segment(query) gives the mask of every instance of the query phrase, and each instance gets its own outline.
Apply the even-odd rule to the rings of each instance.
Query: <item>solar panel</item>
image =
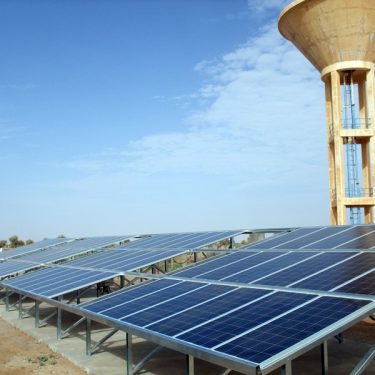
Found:
[[[244,247],[244,249],[250,248],[259,249],[270,249],[283,243],[299,238],[314,232],[319,231],[323,227],[315,227],[313,228],[300,228],[295,230],[291,232],[286,233],[258,242],[248,246]]]
[[[13,249],[8,250],[4,250],[4,251],[0,253],[0,260],[3,259],[8,259],[18,257],[18,256],[30,253],[48,248],[53,246],[71,241],[73,241],[71,239],[63,238],[57,238],[53,239],[47,239],[27,245]]]
[[[25,271],[38,267],[35,264],[13,260],[7,260],[9,261],[0,262],[0,279]]]
[[[320,272],[314,276],[308,278],[298,283],[294,284],[295,287],[319,290],[331,290],[345,283],[354,278],[375,268],[375,253],[362,253],[355,256],[325,271]]]
[[[362,226],[355,226],[343,231],[339,233],[335,236],[330,237],[326,239],[322,239],[304,247],[307,249],[311,248],[320,249],[333,249],[339,247],[340,245],[345,247],[345,243],[346,244],[367,234],[375,231],[375,225],[366,225]],[[360,248],[359,246],[355,248]]]
[[[344,299],[329,297],[321,297],[311,302],[300,308],[274,320],[263,326],[252,330],[248,333],[228,342],[215,347],[216,351],[257,363],[261,363],[287,350],[292,351],[293,346],[302,341],[335,324],[344,318],[349,316],[363,307],[369,304],[369,301],[362,301],[350,299]]]
[[[257,284],[277,286],[287,286],[295,282],[311,275],[328,267],[336,264],[341,261],[344,261],[355,255],[354,253],[344,252],[345,253],[333,252],[328,253],[322,253],[315,257],[288,268],[280,271],[270,276],[266,276],[258,279],[256,282]]]
[[[24,275],[2,282],[2,286],[13,288],[23,293],[29,293],[50,298],[65,294],[71,291],[77,290],[96,283],[117,277],[118,273],[71,269],[63,267],[52,267],[54,268],[45,269]]]
[[[78,259],[65,263],[66,266],[71,266],[101,269],[104,270],[114,270],[122,272],[126,272],[134,270],[157,263],[164,260],[172,258],[181,254],[186,253],[186,251],[176,250],[140,250],[124,251],[121,249],[117,249],[107,250],[96,253],[90,254]]]
[[[129,327],[142,337],[142,331],[148,338],[154,337],[157,342],[169,341],[202,350],[201,356],[229,356],[253,367],[282,356],[284,351],[307,339],[313,342],[318,337],[338,329],[351,319],[356,319],[367,314],[375,308],[375,302],[365,299],[342,298],[309,294],[256,289],[230,285],[217,285],[204,282],[182,281],[163,279],[132,289],[107,296],[104,300],[80,306],[81,310],[91,314],[91,318],[100,317],[109,322],[114,321],[117,327],[122,326],[125,331]]]
[[[212,244],[217,242],[243,233],[243,231],[235,230],[231,231],[219,231],[199,232],[181,233],[177,233],[155,234],[145,238],[134,241],[125,245],[123,249],[129,249],[133,248],[142,249],[171,249],[175,248],[188,250]]]
[[[54,262],[68,258],[77,255],[86,253],[107,246],[114,244],[129,238],[129,236],[114,236],[110,237],[94,237],[77,240],[68,243],[55,246],[39,252],[24,255],[19,258],[23,260],[28,261],[39,263],[49,263]]]
[[[350,282],[335,291],[347,293],[362,294],[375,296],[375,271],[373,271],[366,274],[361,277],[354,280]]]
[[[290,241],[284,243],[273,248],[295,249],[299,249],[307,247],[307,245],[314,244],[318,241],[323,239],[328,238],[328,243],[332,237],[336,238],[339,235],[346,231],[350,230],[350,227],[344,227],[340,226],[338,227],[331,227],[321,228],[321,229],[309,234],[297,239]],[[318,244],[315,248],[319,249],[321,248]]]

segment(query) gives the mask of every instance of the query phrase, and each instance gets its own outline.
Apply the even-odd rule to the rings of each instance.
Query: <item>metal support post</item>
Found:
[[[22,319],[22,296],[20,293],[19,295],[18,308],[19,312],[18,317],[20,319]]]
[[[77,305],[80,304],[80,292],[78,289],[77,292],[76,301]]]
[[[57,339],[60,340],[61,338],[62,319],[62,311],[61,307],[58,307],[57,310]],[[58,299],[59,302],[61,302],[62,298],[62,296],[59,296]]]
[[[86,355],[89,356],[91,355],[91,320],[88,318],[86,318]]]
[[[8,313],[9,309],[9,298],[10,294],[8,289],[6,289],[6,295],[5,302],[6,310]]]
[[[168,271],[168,262],[166,259],[164,262],[164,268],[166,274]]]
[[[198,255],[197,252],[194,252],[194,263],[197,263],[198,259]]]
[[[121,289],[124,288],[125,284],[125,278],[122,274],[122,276],[120,276],[120,287]]]
[[[127,360],[127,375],[133,375],[133,367],[132,344],[132,334],[128,333],[126,333],[126,342]]]
[[[290,360],[289,359],[281,369],[281,375],[292,375],[292,364]]]
[[[39,328],[39,316],[40,311],[39,306],[40,308],[40,302],[36,300],[35,301],[35,328]]]
[[[186,355],[186,375],[194,375],[194,357],[190,355]]]
[[[328,344],[329,343],[325,342],[321,344],[321,369],[322,375],[324,375],[328,374]]]
[[[232,237],[230,237],[229,242],[229,249],[233,249],[234,245],[234,238]]]

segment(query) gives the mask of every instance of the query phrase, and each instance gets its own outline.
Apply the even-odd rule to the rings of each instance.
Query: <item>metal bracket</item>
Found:
[[[61,339],[62,339],[68,336],[69,333],[75,328],[86,320],[86,318],[84,317],[82,317],[65,330],[61,332]]]
[[[143,366],[158,352],[162,349],[162,346],[158,346],[155,348],[142,359],[135,365],[133,365],[133,374],[135,374],[142,369]]]
[[[370,349],[362,359],[353,370],[350,375],[359,375],[363,373],[374,359],[375,357],[375,346],[372,346]]]
[[[90,355],[91,355],[96,351],[97,351],[100,346],[111,337],[116,333],[118,332],[118,329],[113,329],[93,346],[90,347]]]

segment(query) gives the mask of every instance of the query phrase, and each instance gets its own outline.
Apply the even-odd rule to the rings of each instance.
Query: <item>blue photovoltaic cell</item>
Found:
[[[232,263],[237,263],[242,261],[255,255],[260,253],[238,252],[218,257],[212,258],[208,260],[197,264],[184,270],[178,272],[173,275],[181,277],[194,277],[217,269],[221,267],[226,266]]]
[[[282,257],[284,254],[277,252],[264,252],[262,253],[258,253],[257,255],[243,259],[241,261],[229,264],[219,269],[215,269],[212,271],[200,274],[196,277],[201,278],[215,280],[220,280],[232,275],[245,269],[251,269],[246,272],[250,273],[258,267],[261,267],[264,262],[268,262],[276,258]]]
[[[124,249],[136,248],[137,249],[166,249],[170,248],[189,249],[197,248],[214,243],[241,233],[243,232],[237,230],[235,231],[220,231],[181,233],[156,234],[124,245]]]
[[[253,254],[244,252],[240,254],[247,254],[247,257],[239,257],[232,262],[234,254],[232,254],[224,258],[219,258],[218,261],[222,261],[227,259],[227,265],[225,265],[225,262],[220,262],[221,268],[218,267],[219,263],[215,263],[215,261],[206,264],[202,264],[200,267],[201,272],[198,273],[196,268],[194,267],[185,271],[180,272],[176,274],[176,276],[183,277],[193,277],[206,279],[220,279],[232,274],[233,273],[242,270],[244,266],[244,268],[249,268],[270,260],[281,255],[283,255],[278,252],[264,252]]]
[[[337,249],[371,249],[375,247],[375,231],[374,231],[351,241],[346,243],[343,245],[337,247]]]
[[[373,271],[355,280],[340,288],[335,291],[339,292],[350,293],[358,294],[375,295],[375,272]]]
[[[370,270],[375,267],[375,253],[362,253],[342,263],[331,268],[294,285],[295,287],[328,291],[343,284],[344,283]]]
[[[261,241],[249,246],[248,246],[244,248],[265,249],[270,249],[275,246],[277,246],[283,243],[300,237],[313,232],[317,231],[322,228],[319,227],[315,227],[317,228],[302,228],[294,230],[294,231],[279,235],[272,238]]]
[[[292,266],[296,263],[304,260],[316,255],[316,253],[310,252],[302,252],[285,253],[281,253],[281,256],[271,261],[261,265],[259,265],[249,270],[241,272],[235,275],[225,278],[225,281],[245,283],[256,282],[257,279],[264,277],[272,273],[277,272],[286,267]]]
[[[132,315],[119,319],[125,322],[139,326],[144,326],[150,324],[174,314],[175,314],[199,304],[206,302],[211,299],[216,298],[235,289],[234,287],[219,285],[205,285],[201,288],[193,291],[180,297],[161,303],[156,306],[146,307],[146,310],[139,311]],[[226,294],[230,299],[230,294]]]
[[[256,363],[260,363],[285,350],[305,339],[326,328],[353,313],[369,303],[371,301],[364,301],[326,297],[322,297],[317,300],[310,303],[303,307],[261,327],[230,342],[215,348],[216,351],[230,355]]]
[[[34,273],[27,274],[20,276],[8,281],[4,282],[3,285],[16,288],[24,292],[43,296],[51,298],[55,296],[61,295],[71,291],[79,289],[82,287],[94,284],[101,281],[113,278],[117,275],[116,273],[81,270],[65,268],[51,268],[38,271]]]
[[[128,301],[131,301],[135,299],[141,298],[149,294],[155,293],[169,287],[173,285],[179,284],[182,282],[174,280],[162,279],[163,280],[152,281],[133,287],[118,292],[94,302],[89,303],[83,306],[84,309],[92,312],[99,313]]]
[[[100,313],[113,319],[119,319],[125,316],[136,312],[145,308],[169,299],[177,297],[182,294],[202,287],[205,285],[201,283],[184,282],[175,285],[168,288],[162,290],[157,293],[149,295],[143,298],[135,299],[128,302],[126,299],[122,304],[118,304],[110,308]]]
[[[345,230],[349,228],[340,226],[338,227],[327,227],[310,234],[304,236],[298,239],[284,243],[280,245],[275,247],[281,249],[299,249],[322,239],[326,238],[330,236],[338,235]],[[317,249],[321,248],[318,245]]]
[[[178,334],[208,321],[208,320],[217,318],[220,314],[225,314],[248,303],[253,302],[269,293],[269,291],[245,288],[235,290],[228,295],[228,294],[211,301],[206,302],[202,305],[194,307],[186,311],[180,313],[174,316],[146,326],[147,329],[156,332],[169,336],[174,336]]]
[[[133,270],[162,261],[163,260],[171,258],[181,254],[182,250],[158,250],[154,251],[148,250],[139,250],[125,251],[117,249],[107,250],[87,255],[83,257],[63,264],[67,266],[72,266],[92,268],[97,268],[105,270],[113,270],[125,272]]]
[[[18,262],[15,260],[7,260],[9,261],[0,262],[0,279],[4,277],[19,273],[20,272],[32,269],[38,267],[34,264],[22,262]]]
[[[0,253],[0,259],[8,259],[18,257],[18,256],[42,250],[43,249],[70,241],[70,239],[64,238],[56,238],[54,239],[47,239],[27,245],[19,247],[14,249],[8,250],[6,250]]]
[[[321,254],[311,259],[305,261],[287,269],[279,272],[273,275],[257,280],[257,284],[269,285],[278,286],[286,286],[295,282],[301,279],[332,265],[338,262],[346,259],[355,254],[352,253],[345,253],[331,252]]]
[[[19,258],[21,260],[30,261],[38,263],[48,263],[53,262],[67,258],[76,255],[91,251],[102,247],[111,245],[121,241],[129,237],[112,236],[114,237],[95,237],[72,241],[65,244],[57,245],[42,251],[24,255]]]
[[[326,239],[322,239],[322,240],[310,245],[304,248],[306,249],[332,249],[339,246],[344,244],[349,241],[351,241],[370,232],[375,230],[375,225],[366,225],[364,226],[356,226],[349,229],[332,237]]]
[[[211,348],[235,337],[249,330],[274,318],[274,317],[284,313],[314,298],[314,296],[301,294],[278,292],[257,302],[255,306],[251,305],[247,306],[195,329],[181,335],[177,335],[178,339],[202,346],[206,348]]]

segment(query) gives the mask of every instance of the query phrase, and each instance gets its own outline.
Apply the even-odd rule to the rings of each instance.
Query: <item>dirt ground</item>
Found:
[[[73,365],[70,361],[55,353],[45,345],[37,342],[31,337],[9,324],[0,318],[0,375],[27,375],[32,374],[45,375],[49,374],[68,375],[84,375],[86,372]]]

